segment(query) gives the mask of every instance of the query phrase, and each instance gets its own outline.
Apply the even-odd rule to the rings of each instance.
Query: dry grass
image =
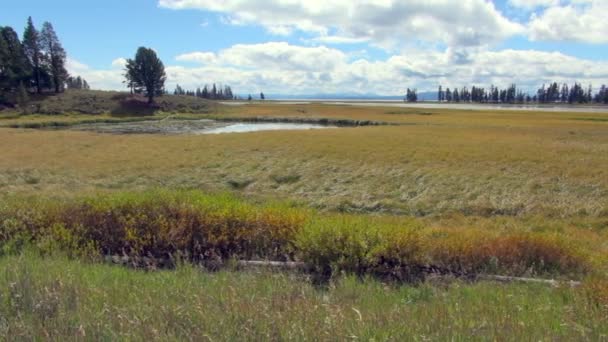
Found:
[[[0,187],[5,193],[46,192],[56,194],[109,189],[140,189],[152,186],[180,187],[213,190],[237,189],[247,194],[300,200],[315,207],[345,211],[382,212],[421,215],[455,212],[478,216],[539,214],[548,217],[584,216],[605,217],[608,213],[608,126],[604,123],[571,119],[585,114],[452,111],[429,110],[435,115],[406,115],[384,114],[390,109],[318,105],[250,105],[222,109],[223,116],[320,117],[412,123],[416,125],[349,128],[316,131],[266,132],[209,136],[120,136],[68,131],[37,131],[0,129],[0,146],[8,146],[0,156]]]

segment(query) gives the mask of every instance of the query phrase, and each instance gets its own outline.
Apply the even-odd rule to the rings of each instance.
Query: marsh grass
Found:
[[[18,256],[0,257],[0,339],[21,340],[175,340],[309,340],[326,341],[355,339],[374,340],[604,340],[608,335],[608,316],[586,292],[567,288],[553,288],[540,285],[501,285],[485,282],[474,284],[455,282],[441,285],[391,286],[369,279],[360,280],[354,277],[342,277],[323,288],[314,287],[306,279],[293,274],[225,271],[209,274],[185,264],[172,271],[142,272],[116,267],[72,261],[59,256],[41,258],[34,253],[28,252]]]
[[[304,261],[317,274],[327,279],[342,272],[410,282],[423,280],[429,270],[444,274],[469,275],[480,273],[577,278],[590,274],[603,275],[606,270],[606,248],[599,233],[573,229],[563,232],[553,229],[542,231],[528,231],[517,229],[502,231],[496,229],[427,227],[420,220],[405,218],[391,220],[356,215],[323,214],[286,203],[254,204],[230,195],[210,195],[195,191],[156,190],[144,192],[124,192],[65,200],[25,197],[16,197],[2,202],[0,209],[0,248],[7,253],[18,253],[20,246],[33,245],[43,252],[61,251],[77,257],[87,256],[126,255],[135,258],[147,257],[158,260],[180,256],[191,262],[224,262],[231,259],[254,259]]]
[[[268,105],[252,105],[235,108],[220,107],[214,117],[232,120],[265,118],[269,120],[290,119],[372,121],[395,123],[400,125],[357,127],[347,129],[288,132],[264,132],[210,136],[140,136],[103,135],[90,132],[0,130],[0,146],[12,146],[0,155],[0,183],[10,184],[5,190],[10,193],[76,193],[118,188],[126,190],[159,187],[208,189],[218,191],[235,189],[228,181],[256,180],[255,185],[238,190],[252,197],[261,196],[304,201],[307,205],[330,211],[428,216],[460,213],[470,216],[523,216],[538,215],[557,218],[572,217],[608,217],[608,142],[603,124],[589,121],[574,121],[572,113],[537,113],[429,110],[430,116],[385,114],[387,108],[359,108],[335,106],[307,105],[305,114],[297,111],[298,106]],[[87,120],[139,120],[141,117],[37,116],[2,121],[2,125],[31,126]],[[37,184],[11,183],[8,175],[20,173],[27,169],[35,169],[46,176]],[[273,176],[300,175],[300,181],[278,184]],[[178,114],[176,118],[203,118],[193,114]],[[606,115],[596,114],[599,120]]]

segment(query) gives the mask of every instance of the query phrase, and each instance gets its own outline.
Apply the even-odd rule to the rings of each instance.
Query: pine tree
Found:
[[[9,67],[10,56],[7,44],[0,33],[0,103],[6,101],[5,97],[5,93],[10,87],[10,78],[9,73],[10,65]],[[0,26],[0,32],[4,29]]]
[[[166,78],[164,66],[161,60],[157,57],[156,53],[153,49],[142,47],[140,47],[136,54],[135,59],[127,59],[126,72],[125,76],[127,84],[132,85],[138,92],[145,91],[149,104],[153,103],[155,96],[161,96],[164,92],[164,85]]]
[[[52,78],[56,93],[63,91],[63,86],[68,76],[68,73],[65,67],[66,61],[66,53],[59,40],[51,23],[45,22],[41,31],[40,36],[41,50],[46,54],[50,72]]]
[[[438,92],[438,102],[442,102],[444,100],[443,96],[444,98],[444,94],[442,88],[442,87],[443,86],[439,85]]]
[[[38,94],[42,93],[42,84],[43,80],[42,69],[44,57],[40,48],[40,39],[39,34],[34,25],[31,17],[30,16],[23,36],[23,45],[25,53],[33,69],[33,77],[34,85]]]
[[[265,96],[263,92],[260,93],[260,98],[261,100],[265,100]]]
[[[8,93],[18,89],[20,83],[28,84],[30,79],[32,70],[21,43],[17,34],[11,27],[5,27],[0,30],[0,38],[3,42],[5,47],[5,63],[3,69],[4,82],[0,83],[0,88],[4,88]]]

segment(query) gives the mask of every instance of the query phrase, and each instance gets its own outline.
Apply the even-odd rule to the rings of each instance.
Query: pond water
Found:
[[[237,123],[222,127],[213,128],[200,132],[200,134],[211,134],[234,133],[240,133],[262,131],[291,130],[301,130],[318,129],[337,128],[332,126],[325,126],[316,124],[294,123]]]
[[[226,122],[211,120],[162,120],[160,121],[148,121],[117,123],[103,123],[85,124],[73,126],[69,129],[83,131],[91,131],[101,133],[126,134],[211,134],[234,133],[240,133],[264,131],[325,129],[338,127],[325,125],[304,123],[265,123],[233,122]]]

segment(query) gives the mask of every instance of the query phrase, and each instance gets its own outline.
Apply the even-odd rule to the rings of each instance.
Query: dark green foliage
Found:
[[[36,89],[37,93],[42,93],[42,89],[44,80],[44,72],[43,67],[45,58],[40,47],[40,35],[34,25],[31,17],[30,16],[23,36],[23,45],[26,57],[28,58],[29,62],[33,69],[33,84]]]
[[[567,103],[572,104],[576,103],[581,104],[594,102],[599,103],[608,103],[608,94],[604,85],[594,97],[591,85],[585,90],[580,83],[576,83],[570,87],[565,83],[560,86],[556,81],[547,86],[543,84],[537,91],[535,95],[531,96],[522,90],[517,88],[515,84],[510,85],[507,89],[500,89],[492,85],[489,90],[482,88],[473,86],[470,91],[466,86],[460,90],[456,89],[451,93],[448,87],[444,93],[440,85],[438,92],[438,101],[457,102],[492,103],[506,103],[511,104],[520,103]]]
[[[23,47],[16,32],[10,27],[3,27],[0,31],[0,56],[1,60],[0,75],[0,89],[4,92],[9,93],[16,90],[21,83],[28,83],[31,76],[32,69]]]
[[[68,73],[65,67],[66,59],[66,53],[61,44],[57,36],[51,23],[45,21],[40,36],[41,47],[46,56],[46,61],[48,62],[48,66],[56,94],[64,90],[64,85],[68,76]]]
[[[417,90],[415,89],[410,89],[408,88],[406,92],[406,94],[405,99],[404,97],[405,102],[417,102],[418,99],[417,94]]]
[[[80,76],[75,77],[69,76],[66,80],[66,85],[67,89],[71,89],[88,90],[91,88],[85,79],[80,77]]]
[[[129,59],[127,62],[125,75],[128,86],[138,93],[145,93],[148,99],[149,104],[153,103],[154,97],[164,95],[164,84],[166,77],[163,63],[157,56],[155,50],[148,48],[140,47],[136,54],[135,59]]]
[[[206,84],[203,89],[198,88],[194,91],[185,89],[178,84],[173,92],[174,95],[180,95],[191,96],[205,99],[218,100],[234,100],[235,96],[230,86],[226,86],[218,91],[214,83],[211,93],[210,93]]]

